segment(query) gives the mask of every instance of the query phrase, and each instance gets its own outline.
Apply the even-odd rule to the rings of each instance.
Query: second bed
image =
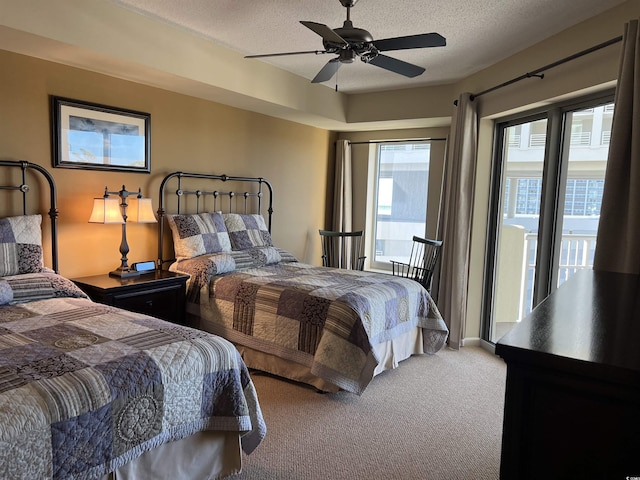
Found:
[[[272,189],[267,181],[261,178],[176,172],[166,176],[160,188],[159,232],[159,265],[166,264],[164,225],[168,224],[173,242],[173,257],[169,269],[189,274],[187,315],[192,325],[227,338],[236,345],[248,367],[311,385],[322,391],[333,392],[341,389],[361,395],[373,377],[383,371],[397,367],[399,362],[415,354],[434,354],[446,344],[448,330],[431,296],[417,281],[385,274],[314,266],[299,262],[289,253],[273,245],[271,238]],[[176,198],[171,201],[165,195],[176,182]],[[166,213],[169,205],[175,213]],[[266,214],[260,213],[266,203]]]

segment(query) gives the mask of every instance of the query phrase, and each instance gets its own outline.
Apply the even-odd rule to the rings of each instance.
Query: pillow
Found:
[[[187,215],[167,215],[168,223],[172,232],[176,260],[182,260],[192,258],[200,255],[231,251],[231,243],[225,226],[225,222],[221,214],[216,212]]]
[[[273,246],[271,236],[267,228],[263,216],[258,214],[225,214],[223,215],[233,250],[244,250],[255,247],[266,247]]]
[[[40,272],[6,277],[3,279],[11,290],[12,299],[8,300],[10,304],[16,304],[52,298],[89,298],[79,287],[70,280],[55,273],[50,273]],[[2,287],[2,281],[0,281],[0,290]]]
[[[44,265],[43,258],[41,225],[42,219],[41,215],[26,215],[0,219],[0,276],[16,275],[27,273],[36,273],[41,271]]]
[[[8,304],[13,300],[13,291],[11,287],[7,281],[0,279],[0,306]]]

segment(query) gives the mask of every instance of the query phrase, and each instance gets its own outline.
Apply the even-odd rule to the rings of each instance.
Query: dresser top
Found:
[[[564,361],[569,364],[573,361],[578,367],[581,362],[599,366],[603,374],[622,370],[640,378],[640,276],[602,271],[584,270],[578,272],[533,310],[531,314],[500,339],[496,345],[496,353],[508,361],[541,362],[553,362]]]

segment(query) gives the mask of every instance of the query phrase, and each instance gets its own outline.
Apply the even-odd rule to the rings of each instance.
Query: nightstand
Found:
[[[160,270],[134,277],[123,279],[106,274],[73,279],[74,283],[88,295],[93,301],[153,316],[179,324],[184,324],[185,320],[186,298],[186,283],[189,276],[168,271]]]

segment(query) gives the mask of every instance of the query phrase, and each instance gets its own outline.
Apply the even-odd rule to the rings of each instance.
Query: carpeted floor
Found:
[[[458,351],[445,349],[433,356],[417,356],[402,362],[398,369],[384,373],[375,378],[360,397],[349,393],[321,394],[310,388],[262,374],[253,375],[268,430],[266,438],[256,451],[243,459],[243,472],[235,476],[234,480],[396,479],[401,480],[473,480],[498,479],[502,428],[506,366],[501,359],[478,347],[465,347]]]

